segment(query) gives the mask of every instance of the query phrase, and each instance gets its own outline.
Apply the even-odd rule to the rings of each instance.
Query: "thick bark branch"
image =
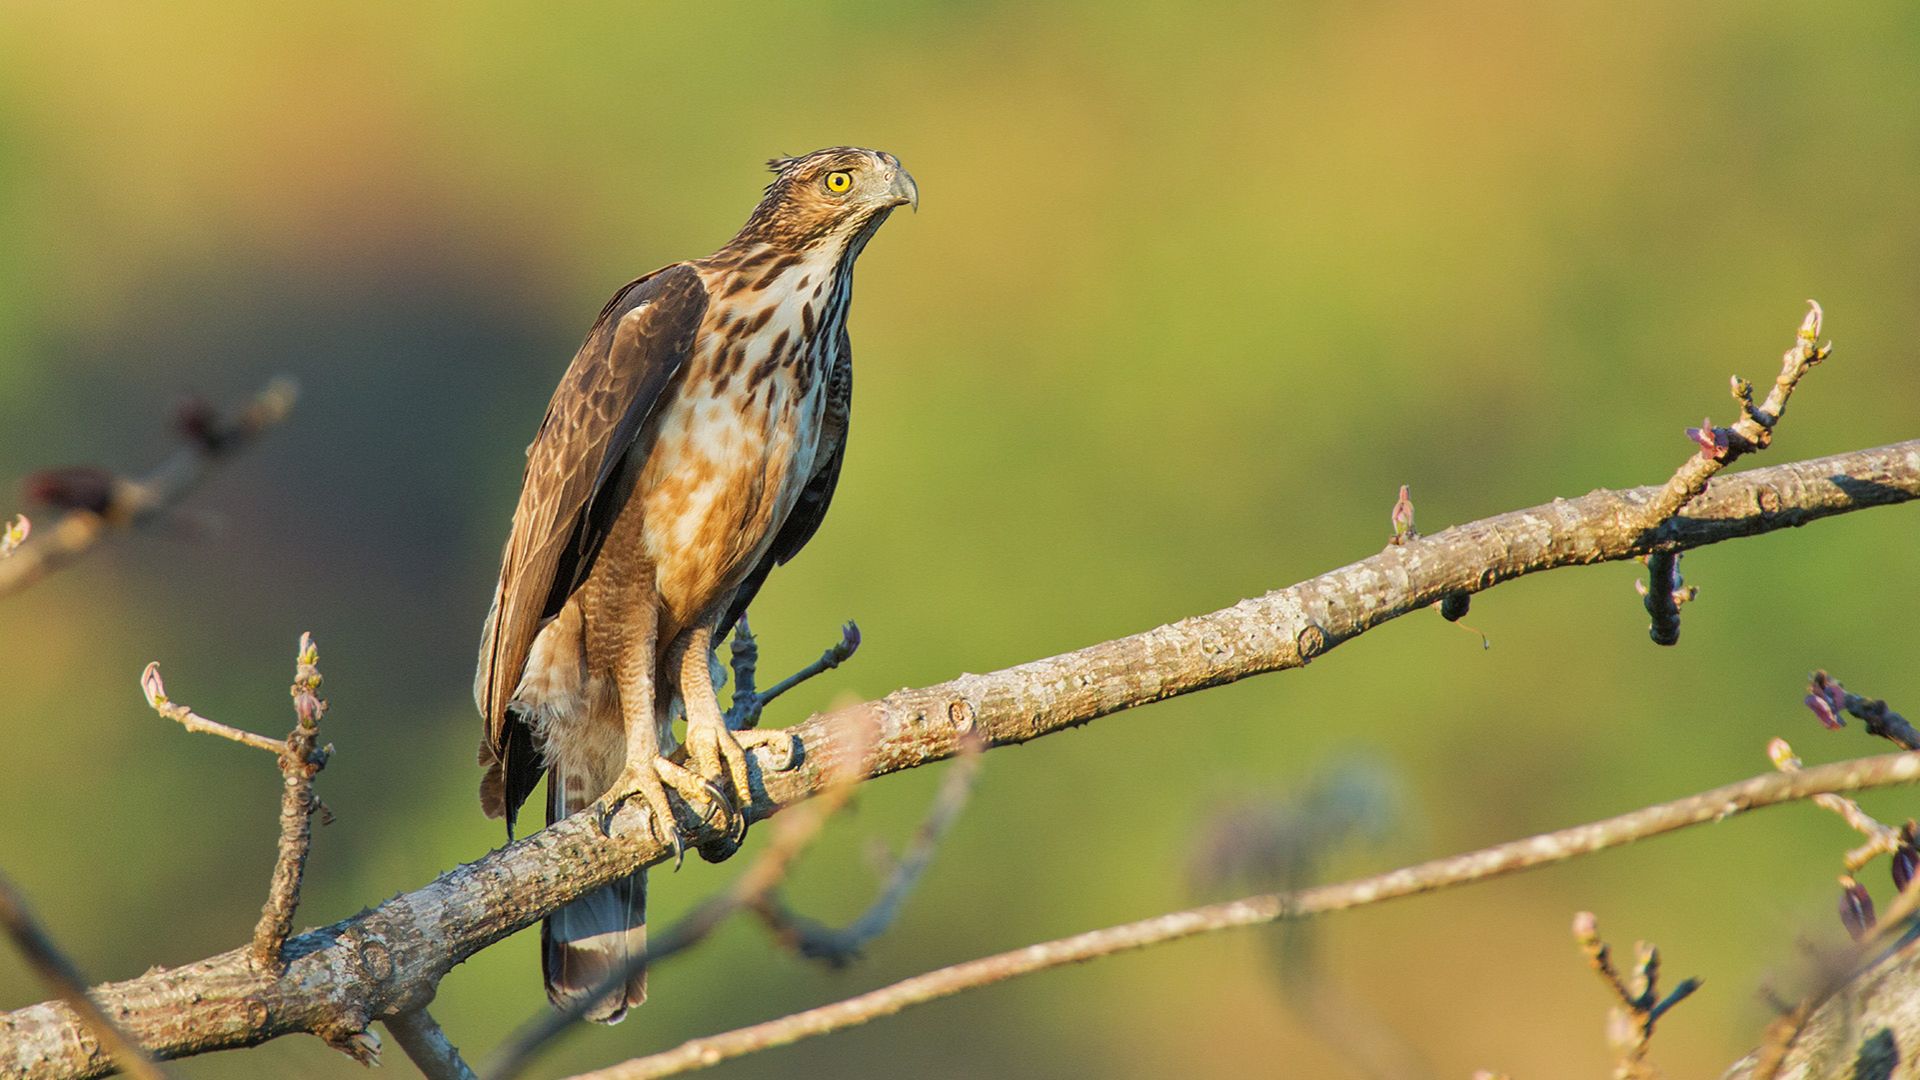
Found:
[[[1523,574],[1701,546],[1809,523],[1823,517],[1920,498],[1920,440],[1719,478],[1679,516],[1647,529],[1646,511],[1662,488],[1603,491],[1466,524],[1397,547],[1298,585],[1135,635],[985,675],[971,675],[810,719],[792,730],[802,749],[788,769],[769,772],[765,755],[756,755],[757,796],[748,813],[759,819],[816,794],[852,768],[868,779],[950,757],[971,732],[991,746],[1023,742],[1121,710],[1270,671],[1292,668],[1384,622],[1457,593],[1473,593]],[[672,856],[669,848],[653,839],[640,805],[628,804],[605,839],[585,816],[563,821],[360,915],[287,941],[287,972],[276,977],[248,964],[246,948],[96,989],[97,998],[137,1041],[166,1057],[251,1045],[291,1032],[311,1032],[338,1043],[364,1030],[369,1021],[421,1006],[452,966],[593,888]],[[0,1078],[98,1076],[109,1070],[110,1058],[64,1005],[48,1002],[0,1016]],[[847,730],[864,722],[875,735]]]
[[[164,1080],[167,1074],[104,1013],[89,995],[85,979],[67,956],[56,946],[51,937],[30,910],[26,901],[4,877],[0,877],[0,925],[12,939],[31,967],[86,1025],[90,1033],[101,1041],[127,1074],[139,1080]]]

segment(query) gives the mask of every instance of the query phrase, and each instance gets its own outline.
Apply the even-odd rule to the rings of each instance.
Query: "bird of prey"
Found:
[[[846,319],[855,260],[895,207],[918,204],[916,183],[893,154],[840,146],[769,163],[776,176],[738,235],[709,257],[669,265],[625,285],[606,305],[559,383],[532,444],[480,652],[474,695],[483,719],[481,804],[512,831],[517,810],[546,773],[548,824],[595,804],[604,816],[635,794],[647,800],[655,826],[681,845],[668,788],[711,813],[734,814],[726,796],[750,803],[747,749],[778,734],[728,729],[716,697],[709,655],[777,564],[790,560],[817,530],[837,483],[847,431],[852,377]],[[559,1007],[578,1004],[644,950],[645,872],[562,907],[543,924],[542,961],[548,996]],[[645,998],[645,971],[636,971],[624,989],[586,1005],[589,1018],[612,1024]],[[672,721],[683,709],[688,726],[684,753],[675,743]]]

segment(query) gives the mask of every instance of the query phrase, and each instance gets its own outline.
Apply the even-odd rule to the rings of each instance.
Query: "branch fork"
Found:
[[[1660,956],[1656,947],[1647,942],[1636,942],[1634,963],[1630,976],[1623,977],[1614,966],[1609,947],[1599,936],[1595,914],[1583,911],[1577,914],[1572,927],[1575,939],[1590,964],[1618,1001],[1609,1011],[1608,1039],[1617,1056],[1614,1080],[1653,1080],[1658,1074],[1645,1059],[1658,1019],[1703,985],[1697,977],[1683,980],[1664,996],[1659,993]]]

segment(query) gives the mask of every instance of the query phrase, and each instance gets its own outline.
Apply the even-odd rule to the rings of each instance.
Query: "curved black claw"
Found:
[[[671,820],[661,823],[658,814],[649,814],[649,828],[655,838],[671,845],[674,853],[674,869],[677,870],[684,861],[685,843],[677,822]],[[602,838],[612,837],[611,827],[614,819],[627,801],[640,793],[629,792],[621,795],[603,797],[593,818]],[[661,830],[663,824],[666,831],[663,837]]]
[[[673,868],[676,872],[680,868],[684,860],[685,843],[676,822],[668,822],[667,827],[667,836],[662,839],[671,844],[674,853]],[[658,823],[650,821],[650,827],[654,832],[655,837],[659,839]]]
[[[704,790],[709,800],[709,808],[702,813],[702,822],[706,825],[714,825],[717,820],[726,822],[725,829],[730,835],[734,830],[733,823],[739,821],[742,816],[724,790],[714,780],[702,778]]]

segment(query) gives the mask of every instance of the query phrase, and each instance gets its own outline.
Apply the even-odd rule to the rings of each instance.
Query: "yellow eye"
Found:
[[[852,186],[853,181],[850,173],[845,171],[833,171],[826,176],[825,183],[828,190],[836,194],[841,194],[849,191]]]

